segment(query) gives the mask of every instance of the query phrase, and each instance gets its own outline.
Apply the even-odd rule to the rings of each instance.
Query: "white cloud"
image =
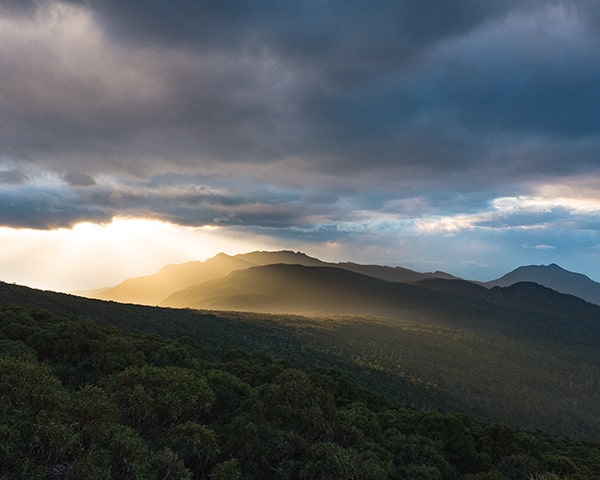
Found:
[[[588,197],[553,197],[531,196],[500,197],[493,199],[490,203],[491,208],[477,213],[427,217],[416,221],[417,231],[427,234],[442,234],[455,233],[466,230],[514,230],[551,229],[557,224],[566,220],[576,223],[581,217],[594,219],[600,211],[600,198]],[[549,248],[543,244],[540,249]]]
[[[519,196],[517,197],[504,197],[498,198],[492,201],[492,205],[496,211],[506,214],[523,213],[547,213],[557,209],[563,209],[572,213],[576,213],[591,214],[600,212],[600,199],[596,198],[556,197],[526,196]]]
[[[416,221],[416,230],[421,233],[428,234],[452,234],[464,230],[469,230],[475,228],[475,223],[481,219],[482,215],[454,215],[456,216],[433,217],[422,219]]]

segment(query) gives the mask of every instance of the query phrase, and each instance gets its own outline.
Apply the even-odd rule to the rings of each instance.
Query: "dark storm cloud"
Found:
[[[0,191],[0,224],[12,227],[21,228],[50,229],[65,227],[70,227],[79,222],[87,221],[100,222],[108,222],[113,218],[111,214],[98,205],[87,205],[81,202],[76,197],[50,189],[30,187],[23,187],[18,190]]]
[[[0,14],[22,15],[26,14],[31,15],[35,10],[40,2],[35,0],[3,0],[0,6]]]
[[[91,172],[120,170],[139,174],[154,173],[149,164],[169,164],[196,165],[199,159],[205,163],[238,162],[264,160],[281,155],[280,141],[271,142],[269,138],[284,138],[285,119],[280,119],[280,109],[285,108],[277,83],[286,81],[266,56],[246,58],[242,55],[231,58],[214,53],[141,48],[136,50],[113,43],[104,43],[105,37],[94,29],[85,11],[66,11],[55,17],[61,19],[52,31],[39,30],[40,22],[19,19],[14,26],[15,35],[5,34],[7,40],[0,43],[0,78],[2,93],[0,97],[0,139],[5,155],[24,161],[30,159],[38,164],[69,169],[75,164],[82,164]],[[40,8],[41,18],[55,18]]]
[[[87,196],[83,201],[91,206],[100,205],[107,210],[122,214],[153,217],[174,223],[197,226],[206,225],[222,225],[284,227],[310,222],[310,216],[327,210],[328,204],[318,204],[306,205],[298,195],[289,192],[269,191],[268,185],[261,185],[260,192],[252,191],[242,185],[238,188],[238,182],[243,183],[242,178],[230,181],[228,187],[217,190],[181,184],[163,184],[153,178],[149,183],[116,190],[102,189]]]
[[[600,38],[591,19],[600,14],[596,1],[543,1],[351,1],[341,0],[296,2],[235,0],[197,1],[38,0],[30,2],[2,1],[0,24],[0,157],[12,166],[0,171],[0,184],[23,185],[22,190],[1,189],[5,224],[39,226],[69,225],[87,216],[93,220],[119,214],[149,216],[189,225],[218,224],[279,228],[297,227],[327,235],[345,221],[356,222],[362,210],[402,216],[476,211],[500,193],[513,194],[536,180],[594,173],[600,153]],[[64,180],[45,206],[41,191],[26,199],[29,171],[47,171]]]
[[[97,184],[93,177],[87,174],[74,172],[66,173],[63,178],[69,185],[73,186],[86,187],[91,186]]]
[[[123,39],[135,42],[154,42],[187,46],[203,49],[233,51],[267,48],[295,62],[306,63],[310,67],[316,60],[321,68],[329,66],[332,74],[344,83],[355,74],[359,79],[365,76],[365,67],[378,66],[386,70],[415,57],[422,49],[442,39],[461,34],[514,10],[537,2],[508,0],[503,2],[463,0],[457,2],[408,0],[397,2],[346,1],[342,0],[293,2],[240,0],[212,1],[182,0],[167,3],[159,0],[144,1],[142,9],[138,2],[130,2],[126,6],[119,0],[89,1],[83,3],[91,7],[109,30]]]
[[[307,206],[300,194],[261,184],[260,194],[243,185],[244,179],[212,179],[204,177],[185,177],[175,174],[156,176],[145,182],[132,182],[120,185],[89,183],[94,179],[84,174],[71,174],[64,177],[70,179],[68,191],[57,181],[47,181],[45,186],[42,181],[0,189],[0,223],[7,226],[43,229],[64,227],[68,228],[81,221],[107,222],[114,216],[142,217],[162,220],[178,224],[198,226],[207,225],[282,228],[313,222],[312,217],[331,212],[332,205],[328,201],[330,197],[324,197],[321,202],[312,202]],[[188,181],[201,180],[221,185],[217,189],[201,184],[190,185]]]
[[[25,183],[27,179],[27,177],[24,173],[19,170],[0,170],[0,184],[17,185]]]

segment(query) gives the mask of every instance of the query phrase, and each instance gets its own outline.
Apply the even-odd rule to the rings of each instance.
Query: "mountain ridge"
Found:
[[[491,289],[463,280],[427,279],[415,283],[389,282],[335,267],[309,267],[298,265],[274,264],[234,271],[224,278],[214,279],[175,293],[162,302],[163,307],[209,310],[238,311],[277,314],[371,316],[463,328],[490,329],[497,333],[510,334],[517,331],[526,338],[562,339],[588,345],[595,345],[600,342],[600,306],[592,304],[572,295],[564,294],[531,282],[523,282],[507,287],[495,287]]]
[[[256,251],[233,255],[220,253],[204,261],[193,261],[181,264],[166,265],[154,274],[127,279],[115,286],[92,291],[74,293],[91,298],[146,305],[161,305],[170,297],[178,292],[200,285],[207,281],[223,278],[235,271],[254,267],[279,264],[298,265],[309,267],[331,267],[371,277],[387,282],[415,283],[431,280],[443,280],[462,281],[480,285],[488,289],[495,287],[506,287],[522,282],[533,282],[561,293],[572,295],[600,306],[600,283],[595,282],[583,274],[569,271],[556,264],[520,266],[499,278],[486,282],[472,282],[439,270],[434,272],[417,272],[408,268],[350,262],[326,262],[299,251],[287,250],[278,251]],[[478,295],[484,300],[489,295],[481,290]]]
[[[255,251],[241,254],[231,255],[220,253],[202,262],[198,261],[167,265],[154,274],[127,279],[112,287],[82,292],[72,292],[91,298],[146,305],[159,305],[170,295],[176,292],[213,279],[224,277],[234,271],[252,267],[273,264],[296,264],[306,266],[334,267],[366,275],[386,281],[410,282],[426,278],[458,278],[444,272],[432,272],[420,273],[406,268],[375,265],[363,265],[351,262],[326,262],[299,251],[287,250],[278,251]]]

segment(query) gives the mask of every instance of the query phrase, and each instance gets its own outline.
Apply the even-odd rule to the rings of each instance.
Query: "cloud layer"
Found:
[[[350,250],[375,243],[388,260],[413,237],[429,236],[432,248],[451,248],[449,236],[469,235],[490,251],[492,244],[528,245],[539,254],[573,253],[570,244],[595,256],[600,240],[597,221],[599,192],[589,184],[600,177],[600,39],[596,21],[600,19],[600,8],[594,0],[448,1],[350,2],[344,0],[296,2],[233,0],[214,2],[196,1],[34,0],[2,2],[0,9],[0,224],[10,227],[44,229],[69,227],[81,221],[108,222],[115,216],[154,218],[188,226],[217,225],[264,233],[290,242],[345,242]]]

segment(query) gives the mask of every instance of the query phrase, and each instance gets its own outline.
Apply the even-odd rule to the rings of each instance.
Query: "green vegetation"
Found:
[[[387,400],[417,408],[462,413],[484,421],[501,422],[517,428],[542,431],[581,440],[600,441],[600,351],[582,340],[593,322],[562,321],[541,323],[545,317],[505,309],[502,326],[486,316],[487,306],[481,306],[479,322],[469,324],[457,308],[455,326],[411,322],[401,319],[346,317],[318,318],[284,315],[252,314],[165,309],[120,304],[40,291],[12,285],[0,284],[0,301],[48,311],[70,320],[87,319],[97,325],[111,325],[157,334],[169,340],[189,336],[210,355],[220,356],[232,347],[265,352],[273,358],[286,358],[293,367],[306,370],[322,367],[333,367],[343,371],[358,385],[385,396]],[[102,358],[96,353],[96,364],[105,369],[118,360],[107,350]],[[530,325],[520,325],[529,318],[533,319]],[[567,333],[573,323],[580,323],[572,327],[573,335]],[[58,330],[56,343],[62,340]],[[545,327],[545,334],[536,334]]]
[[[465,416],[392,405],[386,398],[355,386],[343,372],[325,367],[301,371],[283,360],[273,360],[270,355],[237,349],[217,351],[208,347],[213,340],[187,336],[168,339],[156,335],[21,307],[3,307],[0,311],[0,478],[5,479],[233,479],[410,479],[503,480],[538,479],[587,480],[600,478],[600,445],[512,429],[505,425],[481,423]]]

